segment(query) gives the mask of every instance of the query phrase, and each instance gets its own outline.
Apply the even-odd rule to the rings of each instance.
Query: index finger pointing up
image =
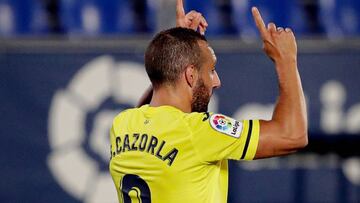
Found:
[[[185,12],[183,4],[183,0],[177,0],[176,7],[176,13],[177,17],[180,17],[185,16]]]
[[[259,11],[256,7],[252,7],[252,14],[256,25],[259,31],[261,36],[264,39],[262,40],[268,39],[269,35],[269,34],[265,26],[265,24],[261,16]]]

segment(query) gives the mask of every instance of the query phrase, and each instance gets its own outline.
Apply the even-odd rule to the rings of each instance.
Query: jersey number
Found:
[[[136,203],[137,202],[142,203],[151,203],[151,197],[150,190],[146,182],[138,176],[136,175],[130,174],[126,174],[122,179],[120,185],[120,191],[122,191],[122,195],[123,201],[125,203],[132,203],[132,199],[134,199]]]

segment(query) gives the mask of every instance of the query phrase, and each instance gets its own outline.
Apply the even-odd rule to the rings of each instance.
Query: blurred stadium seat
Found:
[[[320,0],[320,13],[319,13],[321,21],[328,37],[331,38],[339,38],[349,36],[354,36],[360,34],[360,0]]]
[[[185,0],[184,5],[187,12],[194,10],[202,13],[205,17],[209,25],[207,29],[207,35],[214,35],[235,34],[237,29],[233,25],[231,16],[232,14],[232,9],[231,5],[226,3],[226,1],[211,0],[207,1],[201,0]]]
[[[157,22],[160,18],[157,12],[159,0],[153,0],[60,0],[56,1],[44,0],[0,0],[0,36],[10,36],[54,34],[79,35],[85,35],[96,36],[104,34],[141,34],[152,33],[158,29]],[[360,37],[360,0],[319,0],[315,1],[287,0],[264,1],[258,0],[183,0],[186,11],[195,10],[201,12],[210,24],[207,31],[207,36],[238,35],[243,39],[252,39],[257,37],[258,33],[251,15],[251,7],[255,5],[259,8],[266,23],[273,21],[277,26],[290,27],[294,30],[297,36],[312,36],[325,33],[329,38]],[[49,6],[51,1],[53,7]]]
[[[40,34],[44,34],[48,32],[48,21],[45,7],[40,1],[34,0],[0,0],[0,36],[10,36],[27,34],[31,34],[35,35]]]
[[[246,39],[249,38],[253,38],[258,35],[258,33],[252,17],[251,10],[251,6],[257,6],[259,9],[265,22],[265,23],[274,22],[278,26],[286,27],[290,27],[299,35],[303,35],[308,33],[305,16],[304,10],[297,0],[282,0],[270,1],[252,0],[248,1],[240,0],[231,0],[234,11],[233,18],[241,36]]]
[[[60,17],[62,26],[67,34],[73,34],[89,35],[106,34],[128,34],[150,32],[153,30],[155,17],[153,16],[154,10],[146,1],[143,1],[142,9],[140,8],[141,14],[138,13],[133,0],[110,0],[106,1],[96,0],[60,0]]]

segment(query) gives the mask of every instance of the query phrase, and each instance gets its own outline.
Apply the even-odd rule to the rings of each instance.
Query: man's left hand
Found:
[[[182,27],[192,29],[196,31],[199,30],[199,31],[203,36],[205,33],[206,29],[208,26],[208,24],[202,14],[198,12],[193,10],[185,14],[185,12],[183,4],[183,0],[177,0],[176,11],[176,26],[178,27]]]

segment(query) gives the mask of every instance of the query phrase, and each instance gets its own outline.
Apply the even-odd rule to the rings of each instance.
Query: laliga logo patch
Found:
[[[216,115],[212,121],[212,122],[216,127],[218,130],[222,130],[225,131],[231,127],[232,125],[230,121],[224,116],[220,115]]]
[[[213,114],[210,119],[210,125],[217,131],[236,138],[239,138],[241,133],[242,127],[242,123],[224,115],[220,114]]]

